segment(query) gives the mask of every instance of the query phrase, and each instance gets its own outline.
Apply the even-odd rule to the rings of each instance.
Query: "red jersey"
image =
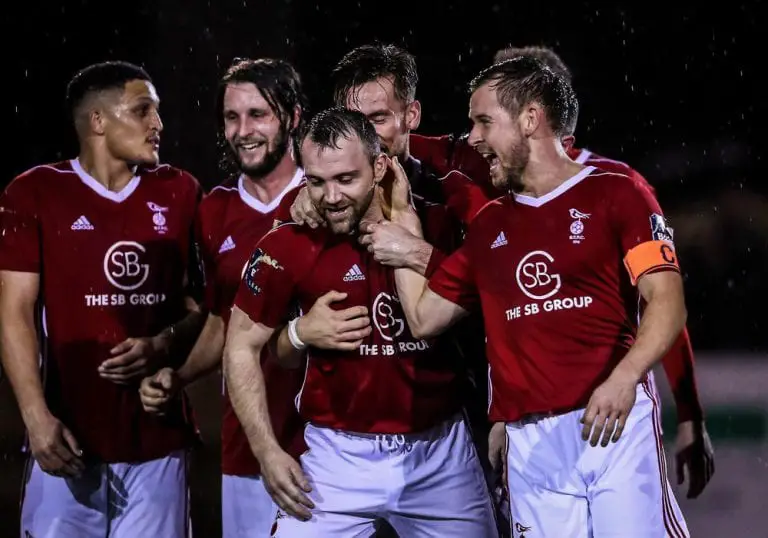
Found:
[[[410,138],[410,149],[413,155],[442,173],[447,173],[451,170],[459,170],[473,181],[460,180],[458,176],[450,183],[444,183],[449,205],[469,223],[486,202],[502,194],[491,185],[488,165],[484,158],[468,144],[466,136],[445,135],[432,137],[412,134]],[[678,421],[701,420],[703,412],[698,396],[695,378],[693,350],[687,328],[685,328],[678,339],[665,356],[662,363],[676,401]],[[646,178],[626,163],[604,157],[586,149],[571,147],[567,152],[568,156],[576,162],[618,174],[625,175],[655,191]]]
[[[245,180],[242,176],[234,184],[215,187],[200,205],[198,216],[198,235],[206,271],[206,301],[211,312],[228,322],[245,266],[257,243],[272,228],[276,210],[286,192],[300,183],[303,177],[300,169],[281,195],[267,205],[250,195],[242,185]],[[303,422],[296,411],[293,400],[300,390],[304,373],[303,369],[287,370],[266,359],[267,353],[263,353],[261,363],[267,387],[268,407],[276,436],[281,445],[297,458],[304,450],[303,435]],[[252,454],[247,438],[235,413],[225,387],[223,396],[222,447],[222,473],[228,475],[248,476],[260,474],[259,462]]]
[[[192,277],[194,268],[193,219],[202,192],[197,181],[186,172],[164,165],[136,176],[119,192],[111,192],[84,171],[77,160],[35,167],[13,180],[2,196],[3,237],[0,241],[0,270],[40,273],[42,317],[46,401],[52,413],[71,429],[87,457],[106,462],[138,462],[159,458],[187,445],[194,435],[183,401],[175,401],[164,418],[143,412],[136,384],[119,385],[99,377],[98,366],[111,356],[110,349],[128,337],[152,337],[185,316],[185,277]]]
[[[410,333],[396,293],[393,269],[378,264],[354,236],[336,236],[323,227],[315,230],[289,223],[280,226],[266,235],[251,258],[235,302],[253,321],[274,328],[282,324],[293,303],[307,312],[318,298],[333,289],[347,294],[347,299],[334,304],[338,310],[364,304],[371,313],[373,331],[357,351],[347,352],[309,348],[305,379],[297,401],[302,418],[319,425],[353,432],[393,434],[422,431],[455,414],[461,406],[463,386],[458,372],[463,367],[451,336],[428,341],[415,339]],[[425,236],[439,248],[452,237],[452,226],[444,205],[430,203],[421,196],[415,196],[415,204],[424,226]],[[429,192],[425,185],[417,183],[419,192]]]
[[[604,381],[633,343],[637,326],[638,293],[633,284],[646,271],[677,270],[674,248],[661,211],[651,191],[631,179],[588,167],[547,195],[537,198],[519,195],[503,197],[489,204],[474,220],[462,247],[439,268],[428,284],[435,293],[468,309],[475,305],[479,296],[485,322],[492,387],[492,421],[515,421],[531,413],[561,413],[585,406],[593,390]]]

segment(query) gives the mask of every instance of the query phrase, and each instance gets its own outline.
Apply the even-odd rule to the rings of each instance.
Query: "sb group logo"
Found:
[[[509,321],[532,315],[537,315],[543,312],[588,308],[593,302],[593,298],[587,295],[575,296],[561,295],[561,290],[563,283],[561,275],[553,270],[555,260],[553,256],[547,252],[542,250],[528,252],[518,263],[515,273],[516,282],[523,295],[535,301],[512,306],[505,311],[506,320]]]
[[[121,241],[112,245],[106,252],[103,262],[103,268],[107,279],[116,288],[127,291],[136,289],[143,285],[149,275],[149,265],[142,262],[146,251],[145,247],[139,243],[132,241]]]
[[[153,305],[165,301],[166,297],[164,293],[122,293],[126,292],[132,292],[142,287],[150,277],[150,266],[147,262],[146,247],[136,241],[118,241],[108,248],[103,259],[102,266],[104,274],[109,284],[121,291],[113,293],[85,294],[86,305],[93,307],[133,305]]]

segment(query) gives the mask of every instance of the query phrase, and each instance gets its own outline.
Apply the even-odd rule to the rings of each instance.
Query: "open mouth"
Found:
[[[332,221],[337,221],[345,219],[349,214],[350,206],[346,206],[342,208],[326,208],[325,213],[327,218]]]
[[[499,165],[500,163],[498,156],[494,153],[489,151],[481,152],[481,154],[485,159],[488,163],[490,168],[493,169]]]
[[[160,137],[158,136],[152,136],[148,138],[147,139],[147,143],[151,145],[155,151],[159,149],[160,141]]]
[[[258,150],[266,144],[265,142],[257,142],[253,141],[255,142],[241,143],[236,146],[240,151],[250,152]]]

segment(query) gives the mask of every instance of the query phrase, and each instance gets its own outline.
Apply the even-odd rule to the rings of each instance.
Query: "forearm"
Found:
[[[270,342],[270,355],[278,364],[284,368],[292,369],[297,368],[301,365],[305,353],[304,348],[297,348],[291,341],[289,333],[289,324],[287,324],[280,330],[275,332]],[[302,321],[302,317],[298,317],[296,324],[297,335]]]
[[[423,338],[429,331],[426,323],[429,318],[424,311],[421,300],[427,284],[426,278],[413,270],[406,268],[399,268],[395,270],[395,278],[398,296],[412,334],[418,338]]]
[[[193,309],[190,305],[187,315],[181,320],[166,328],[154,337],[154,344],[156,349],[163,351],[168,355],[170,365],[176,364],[190,353],[191,349],[196,342],[207,319],[207,315],[195,306]]]
[[[699,399],[696,381],[693,351],[688,332],[685,328],[675,342],[669,352],[665,354],[662,362],[676,405],[678,422],[699,421],[703,420],[703,410]]]
[[[38,417],[49,412],[44,395],[39,363],[39,349],[33,314],[29,312],[24,314],[20,319],[3,319],[0,325],[0,358],[15,395],[24,422],[27,426]]]
[[[263,375],[259,359],[259,350],[237,346],[230,350],[225,348],[223,367],[226,381],[232,405],[247,437],[252,451],[257,458],[272,449],[279,447],[272,428],[267,406],[266,389]]]
[[[621,360],[616,369],[635,378],[639,381],[668,352],[679,336],[685,325],[687,315],[683,299],[674,294],[666,295],[659,294],[648,302],[641,319],[636,340],[625,357]]]
[[[190,384],[214,371],[220,366],[224,347],[224,320],[219,316],[209,313],[195,344],[186,361],[177,371],[178,376],[184,386]]]

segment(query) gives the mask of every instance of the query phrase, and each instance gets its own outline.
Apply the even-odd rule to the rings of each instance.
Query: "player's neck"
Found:
[[[257,178],[252,178],[248,175],[244,175],[245,181],[243,181],[244,188],[249,194],[263,203],[268,205],[284,191],[294,177],[298,168],[296,163],[289,152],[286,153],[276,167],[270,172],[264,176]]]
[[[78,160],[83,170],[110,191],[117,192],[121,191],[131,180],[135,176],[137,167],[135,165],[131,166],[123,160],[116,159],[104,152],[95,151],[92,147],[83,147],[80,152]]]
[[[360,225],[364,223],[377,223],[384,219],[384,214],[380,202],[378,195],[374,194],[373,198],[367,209],[360,219],[359,224]]]
[[[522,176],[523,191],[518,194],[539,198],[553,191],[566,181],[584,169],[583,165],[576,163],[569,158],[561,144],[532,145],[530,160]]]

